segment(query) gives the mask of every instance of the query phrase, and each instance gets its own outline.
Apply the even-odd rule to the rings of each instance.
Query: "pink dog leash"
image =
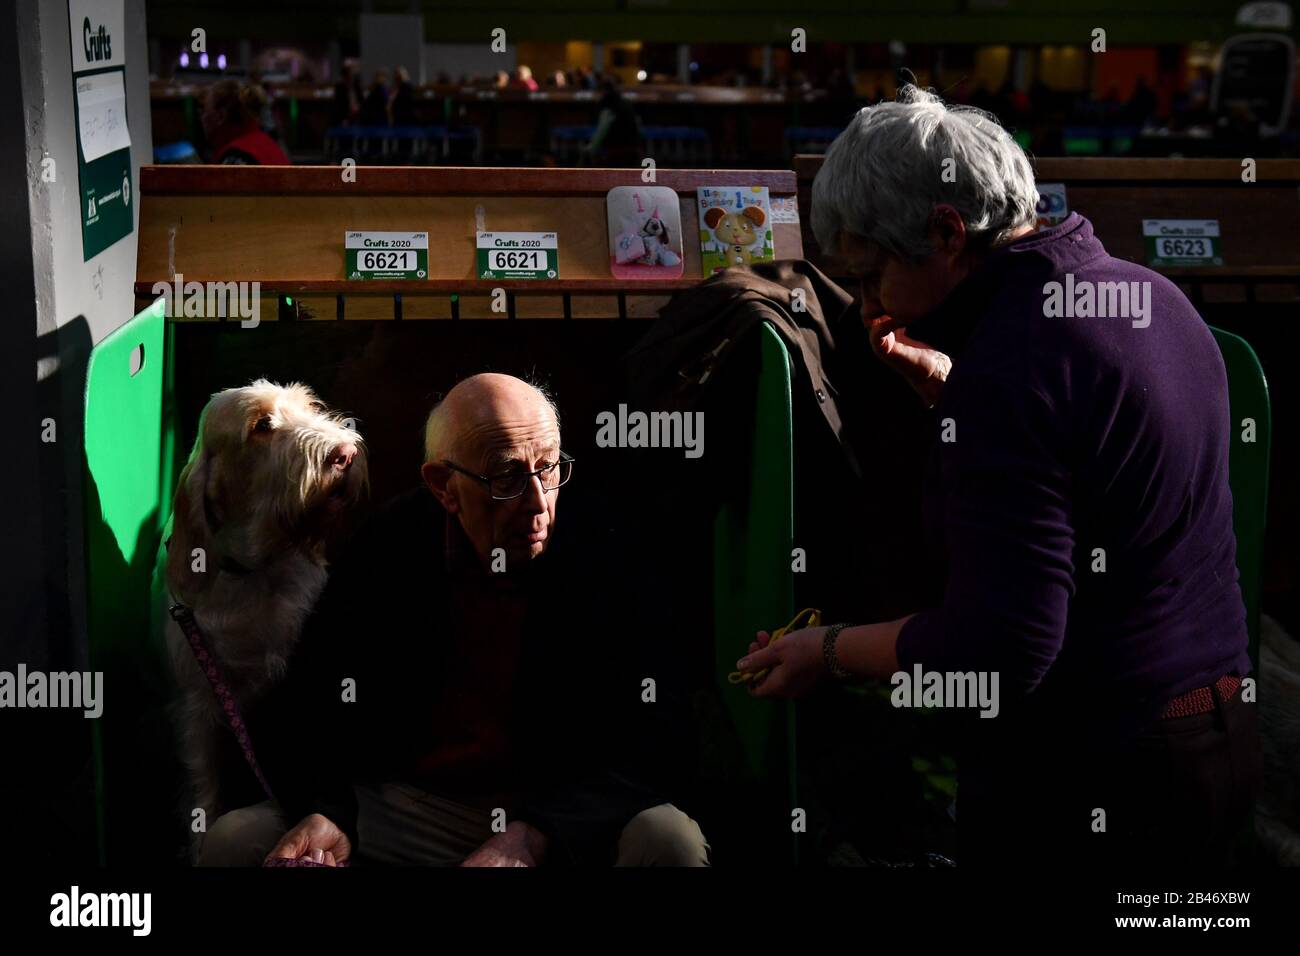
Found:
[[[196,659],[222,707],[228,725],[237,738],[247,763],[261,785],[268,799],[275,800],[274,794],[257,761],[251,740],[233,695],[221,674],[218,663],[208,650],[196,623],[191,609],[180,603],[169,606],[169,612],[184,633]],[[262,865],[266,867],[324,867],[328,865],[304,857],[299,859],[281,858],[267,859]],[[337,866],[348,866],[345,862]]]
[[[208,650],[195,621],[192,610],[183,604],[177,603],[170,606],[169,612],[186,636],[195,657],[219,702],[225,715],[227,724],[235,734],[247,762],[269,799],[275,800],[274,794],[257,761],[251,740],[233,695],[221,674],[218,663]]]

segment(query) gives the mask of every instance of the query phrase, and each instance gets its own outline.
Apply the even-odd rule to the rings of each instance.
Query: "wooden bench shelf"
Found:
[[[1033,162],[1038,182],[1065,184],[1069,208],[1087,217],[1112,256],[1145,263],[1145,247],[1141,228],[1143,219],[1218,219],[1226,265],[1220,267],[1162,268],[1157,270],[1180,284],[1195,300],[1227,302],[1300,302],[1300,159],[1258,159],[1253,183],[1242,182],[1242,160],[1238,159],[1120,158],[1044,158]],[[807,226],[813,181],[823,162],[822,156],[801,155],[795,158],[807,257],[833,277],[844,271],[820,253]]]
[[[356,182],[344,182],[340,167],[143,166],[140,241],[135,291],[140,304],[152,298],[154,284],[183,276],[185,282],[260,282],[261,295],[302,297],[304,308],[295,310],[315,318],[404,318],[427,313],[428,317],[501,318],[486,305],[493,290],[505,289],[511,298],[509,314],[516,317],[652,318],[672,294],[702,281],[697,192],[702,186],[767,186],[771,197],[794,198],[797,185],[794,170],[656,170],[654,185],[672,188],[678,193],[683,236],[684,274],[675,281],[621,280],[610,275],[605,194],[616,186],[644,186],[640,169],[397,167],[357,167]],[[429,232],[429,280],[359,281],[344,279],[344,234],[351,230]],[[475,235],[479,228],[495,231],[555,231],[559,237],[559,279],[485,281],[477,277]],[[777,258],[798,258],[804,254],[798,222],[772,223]],[[263,315],[280,315],[278,306]]]

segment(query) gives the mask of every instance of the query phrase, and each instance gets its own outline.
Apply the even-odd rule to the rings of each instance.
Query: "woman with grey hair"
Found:
[[[757,697],[798,697],[828,679],[889,678],[895,705],[958,707],[959,792],[956,813],[961,860],[977,862],[1227,862],[1258,783],[1260,757],[1243,601],[1237,579],[1228,468],[1230,428],[1225,367],[1209,328],[1174,284],[1144,267],[1110,257],[1082,215],[1035,232],[1036,189],[1026,156],[991,116],[907,86],[896,101],[863,109],[831,146],[813,186],[811,217],[818,244],[860,278],[863,320],[874,352],[934,408],[935,440],[926,480],[923,523],[948,560],[943,604],[890,622],[803,629],[773,642],[761,631],[738,667],[768,675],[751,686]]]

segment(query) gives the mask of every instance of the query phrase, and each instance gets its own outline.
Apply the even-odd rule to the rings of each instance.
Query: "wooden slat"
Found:
[[[1032,161],[1037,179],[1046,182],[1097,182],[1114,185],[1130,182],[1205,182],[1248,185],[1268,183],[1300,183],[1300,159],[1257,159],[1256,184],[1246,184],[1241,181],[1242,168],[1240,159],[1134,158],[1120,157],[1045,157]],[[794,158],[793,167],[800,182],[813,180],[825,160],[822,155],[799,154]]]
[[[1254,292],[1256,301],[1263,303],[1285,303],[1300,302],[1300,285],[1294,282],[1284,283],[1265,283],[1261,282],[1256,285]]]
[[[509,292],[554,295],[567,293],[596,295],[623,292],[648,294],[661,291],[667,294],[696,285],[701,280],[697,277],[693,279],[667,280],[662,281],[605,279],[508,280],[450,279],[364,281],[337,279],[312,280],[281,278],[259,278],[263,290],[295,295],[326,293],[349,295],[391,293],[415,295],[426,293],[478,293],[484,295],[499,287]],[[185,281],[254,281],[229,277],[218,279],[185,273]],[[136,294],[144,297],[149,295],[153,282],[142,280],[135,283]]]
[[[1207,284],[1201,287],[1202,297],[1205,302],[1211,304],[1220,304],[1243,303],[1250,301],[1245,283],[1229,283],[1215,284]]]
[[[656,184],[678,190],[684,261],[681,279],[661,281],[615,279],[610,273],[605,193],[616,185],[641,184],[640,171],[575,169],[363,168],[357,184],[344,184],[334,167],[149,167],[143,175],[136,286],[142,297],[179,274],[187,282],[258,282],[264,297],[293,296],[304,318],[336,319],[341,295],[346,319],[393,319],[393,295],[402,295],[401,319],[450,319],[453,296],[459,296],[459,318],[504,318],[491,310],[490,293],[503,288],[513,295],[516,318],[563,318],[568,294],[571,317],[653,317],[672,294],[702,281],[696,189],[703,185],[766,185],[773,196],[793,196],[796,184],[794,171],[660,170]],[[352,230],[429,232],[429,279],[405,281],[344,280],[344,234]],[[556,231],[559,237],[559,279],[496,281],[479,279],[474,235],[479,227],[495,231]],[[774,223],[772,228],[777,259],[803,257],[800,223]]]
[[[337,321],[337,297],[332,295],[295,295],[295,300],[297,319],[303,321]]]
[[[1080,182],[1095,181],[1110,185],[1125,182],[1204,182],[1248,186],[1274,182],[1300,183],[1300,160],[1282,159],[1258,159],[1256,169],[1256,184],[1242,183],[1241,159],[1189,159],[1100,157],[1077,158],[1041,158],[1033,163],[1038,181]]]
[[[1240,159],[1082,158],[1048,158],[1035,163],[1038,182],[1062,182],[1067,186],[1069,207],[1088,218],[1111,255],[1143,264],[1146,258],[1142,219],[1218,219],[1225,266],[1157,269],[1172,278],[1216,280],[1220,285],[1230,279],[1245,281],[1300,278],[1300,236],[1294,225],[1300,218],[1300,160],[1258,160],[1255,183],[1242,183]],[[809,203],[811,182],[823,163],[820,156],[797,156],[795,162],[804,204]],[[805,248],[809,259],[832,274],[838,274],[836,264],[820,254],[809,230],[805,232]],[[1231,295],[1230,289],[1206,295]]]
[[[1110,255],[1145,263],[1146,250],[1142,229],[1142,219],[1218,219],[1225,266],[1160,270],[1171,275],[1300,275],[1300,236],[1295,231],[1295,219],[1300,213],[1300,198],[1295,187],[1239,183],[1209,187],[1151,184],[1137,188],[1095,181],[1068,189],[1069,207],[1089,218]]]
[[[360,285],[372,292],[404,292],[416,285],[428,292],[520,287],[521,281],[478,281],[474,237],[481,209],[484,228],[496,231],[556,231],[559,237],[559,278],[547,292],[583,292],[652,291],[688,287],[701,278],[697,203],[690,193],[679,193],[684,255],[684,278],[670,281],[618,280],[610,275],[604,192],[592,195],[569,196],[557,194],[470,196],[254,195],[145,195],[141,211],[136,281],[151,287],[153,283],[171,281],[173,269],[188,281],[258,281],[287,293],[354,291]],[[428,231],[430,279],[415,283],[356,282],[344,280],[344,233],[355,230]],[[777,258],[802,257],[802,237],[798,223],[777,223],[772,227]]]
[[[1158,270],[1172,278],[1190,277],[1201,278],[1277,278],[1300,277],[1300,262],[1295,265],[1255,266],[1192,267],[1186,268],[1168,267]]]
[[[515,317],[519,319],[560,318],[564,317],[564,305],[562,296],[545,295],[517,295],[514,300],[515,306]]]
[[[350,295],[345,298],[345,320],[391,320],[395,318],[395,303],[392,295]]]
[[[459,296],[459,314],[462,319],[485,320],[508,320],[508,312],[494,312],[492,308],[492,298],[483,295]]]
[[[588,319],[595,318],[606,319],[619,317],[618,297],[614,295],[597,296],[593,295],[571,295],[570,300],[570,314],[573,319]]]
[[[140,191],[145,196],[299,196],[320,195],[343,196],[602,196],[616,186],[643,186],[640,169],[583,168],[473,167],[355,167],[356,182],[344,182],[341,166],[261,166],[149,165],[140,167]],[[671,187],[681,193],[713,185],[767,185],[771,194],[788,195],[796,192],[796,176],[793,170],[686,170],[657,168],[654,185]]]
[[[448,320],[452,318],[452,306],[450,294],[433,295],[409,294],[402,292],[402,317],[404,321],[437,320]]]
[[[628,319],[654,319],[658,317],[658,312],[669,300],[670,296],[634,295],[628,295],[626,299],[626,314]]]

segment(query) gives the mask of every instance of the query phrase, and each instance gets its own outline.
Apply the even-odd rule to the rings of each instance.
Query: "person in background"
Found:
[[[598,116],[597,127],[590,142],[586,148],[590,155],[598,157],[609,166],[628,167],[639,167],[642,157],[641,129],[638,119],[630,103],[621,95],[615,82],[611,78],[601,82],[602,96],[597,106]]]
[[[533,75],[531,68],[526,65],[521,65],[517,67],[515,78],[514,85],[531,91],[538,91],[539,85]]]
[[[362,102],[360,114],[360,125],[381,127],[388,125],[389,75],[384,69],[376,72],[373,84]]]
[[[260,71],[255,70],[251,72],[247,84],[257,88],[264,94],[261,98],[258,116],[258,125],[262,130],[283,148],[284,141],[280,131],[280,126],[271,101],[271,95],[267,87],[263,84]]]
[[[1122,119],[1125,124],[1142,128],[1154,117],[1158,104],[1155,92],[1147,85],[1145,77],[1139,76],[1132,94],[1122,110]]]
[[[342,64],[339,82],[335,84],[331,120],[334,126],[347,126],[356,122],[360,113],[362,97],[359,78],[355,61],[348,59]]]
[[[284,151],[258,124],[261,113],[267,102],[267,96],[259,86],[240,83],[232,78],[217,82],[208,90],[201,115],[201,123],[212,152],[211,162],[218,164],[274,165],[290,165],[291,161]]]
[[[859,107],[854,79],[851,73],[837,66],[832,71],[827,83],[827,99],[828,109],[833,115],[836,126],[846,126]]]
[[[568,78],[563,70],[555,70],[550,76],[548,85],[558,89],[566,88],[568,85]]]
[[[393,126],[415,126],[415,90],[407,70],[400,66],[395,69],[395,86],[388,99],[387,114],[389,124]]]
[[[504,89],[510,87],[510,76],[505,70],[498,70],[494,76],[494,86],[498,89]]]

